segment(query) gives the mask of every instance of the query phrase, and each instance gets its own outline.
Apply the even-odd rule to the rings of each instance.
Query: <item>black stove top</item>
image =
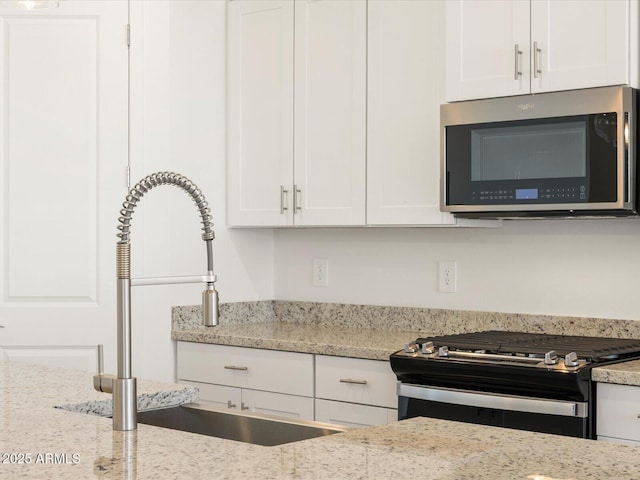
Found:
[[[640,340],[496,331],[479,332],[419,338],[390,356],[391,367],[400,382],[404,383],[476,390],[570,400],[589,397],[592,367],[640,358]]]
[[[554,351],[560,356],[564,356],[572,352],[576,353],[578,358],[591,362],[605,361],[623,356],[640,352],[640,340],[629,339],[542,334],[499,331],[484,331],[480,332],[422,338],[417,339],[415,343],[420,346],[430,341],[436,348],[445,346],[454,351],[484,352],[494,354],[541,356],[550,351]]]

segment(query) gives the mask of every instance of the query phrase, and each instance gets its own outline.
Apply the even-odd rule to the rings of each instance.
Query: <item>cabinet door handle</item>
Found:
[[[293,205],[294,210],[294,214],[301,210],[301,203],[299,199],[299,194],[301,194],[301,189],[299,189],[297,185],[293,185],[294,195],[294,207]]]
[[[229,409],[234,408],[236,408],[236,404],[233,404],[231,400],[228,400],[227,404]]]
[[[347,379],[339,379],[340,383],[345,383],[354,384],[365,385],[368,383],[367,380],[363,380]]]
[[[538,46],[538,42],[534,40],[533,47],[533,52],[534,68],[533,66],[534,74],[534,78],[538,78],[539,76],[542,72],[540,68],[540,60],[541,50]]]
[[[519,76],[521,76],[522,72],[520,66],[520,61],[522,53],[522,52],[519,48],[519,44],[515,44],[514,55],[514,80],[519,80]]]
[[[287,194],[288,196],[288,190],[283,186],[281,186],[280,198],[281,204],[281,214],[284,214],[288,209],[286,199]]]
[[[250,407],[245,405],[244,402],[241,402],[241,410],[249,410]]]
[[[224,368],[225,369],[243,371],[247,371],[249,367],[243,366],[225,365]]]

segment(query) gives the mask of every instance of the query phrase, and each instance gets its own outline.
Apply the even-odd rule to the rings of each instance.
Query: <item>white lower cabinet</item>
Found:
[[[316,420],[348,426],[358,427],[384,424],[397,420],[396,376],[391,369],[388,361],[383,361],[316,355]]]
[[[178,380],[199,387],[201,401],[223,408],[229,408],[309,420],[314,420],[313,386],[313,355],[307,354],[188,342],[178,342],[177,355]]]
[[[195,386],[199,388],[200,402],[220,408],[225,408],[233,410],[246,411],[253,413],[267,414],[299,419],[314,420],[314,402],[313,398],[247,389],[222,385],[217,385],[181,380],[181,382]]]
[[[315,420],[317,421],[358,428],[370,426],[383,425],[397,420],[397,410],[388,408],[377,407],[365,405],[319,399],[316,399],[315,404],[316,413]]]
[[[598,383],[597,387],[596,428],[598,440],[631,445],[640,445],[640,387],[614,384]]]
[[[387,361],[371,360],[198,343],[178,341],[177,360],[178,381],[199,387],[201,402],[218,407],[331,423],[352,427],[360,427],[384,424],[397,420],[396,378]]]

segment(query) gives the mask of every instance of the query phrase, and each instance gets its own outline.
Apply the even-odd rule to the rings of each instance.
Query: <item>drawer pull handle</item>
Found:
[[[227,404],[229,409],[234,408],[236,408],[236,404],[234,404],[230,401],[232,400],[228,400]]]
[[[354,384],[365,385],[368,383],[367,380],[363,380],[345,379],[339,379],[340,383],[345,383]]]
[[[247,371],[249,367],[243,366],[225,365],[224,368],[225,369],[243,371]]]

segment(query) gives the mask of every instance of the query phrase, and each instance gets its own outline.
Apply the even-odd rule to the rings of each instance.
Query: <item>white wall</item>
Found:
[[[275,299],[439,308],[629,319],[640,319],[640,297],[636,280],[640,271],[640,220],[554,220],[507,221],[501,229],[398,229],[394,228],[277,230],[275,234]],[[437,262],[444,260],[457,261],[458,293],[438,293]],[[312,287],[312,258],[327,258],[329,262],[329,287]]]
[[[162,170],[176,171],[190,178],[205,194],[211,208],[215,226],[214,257],[220,302],[273,299],[273,232],[269,230],[229,230],[224,227],[225,197],[225,2],[221,0],[207,1],[182,1],[133,1],[131,14],[132,38],[131,56],[132,113],[131,156],[133,184],[149,173]],[[142,201],[132,223],[132,270],[134,276],[156,276],[206,274],[206,249],[202,240],[198,212],[188,195],[174,187],[162,187],[149,192]],[[173,381],[175,371],[174,346],[170,339],[170,309],[172,305],[196,304],[200,302],[202,285],[135,287],[132,294],[133,373],[138,377]]]

